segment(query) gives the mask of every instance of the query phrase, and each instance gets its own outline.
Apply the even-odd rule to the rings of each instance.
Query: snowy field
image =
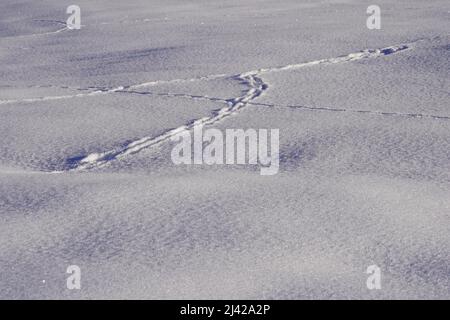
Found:
[[[201,0],[75,1],[81,9],[81,30],[71,30],[66,27],[68,1],[1,0],[0,5],[0,288],[0,299],[450,299],[450,4],[449,0],[327,0]],[[279,129],[279,173],[263,177],[253,165],[175,165],[171,158],[173,128],[192,128],[199,118],[208,128]],[[381,30],[368,30],[366,7],[375,4],[381,8]],[[81,267],[81,290],[69,290],[66,285],[68,265]],[[368,290],[366,268],[376,264],[381,270],[381,289]]]

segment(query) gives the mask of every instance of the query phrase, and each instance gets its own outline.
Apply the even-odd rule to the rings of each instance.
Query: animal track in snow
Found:
[[[412,48],[413,44],[426,39],[421,39],[410,43],[392,46],[379,49],[369,49],[337,57],[275,67],[257,69],[232,76],[224,74],[211,75],[200,77],[184,79],[158,80],[126,86],[121,86],[110,88],[91,87],[85,88],[76,88],[65,86],[48,86],[66,89],[74,89],[86,92],[69,95],[53,96],[48,96],[18,100],[0,100],[0,105],[21,102],[21,103],[86,97],[113,93],[120,94],[130,94],[153,95],[172,97],[183,97],[191,99],[226,102],[227,106],[213,113],[209,116],[193,120],[179,127],[166,131],[159,135],[144,137],[117,148],[99,153],[92,153],[68,162],[67,170],[53,171],[59,173],[85,170],[102,167],[111,161],[117,160],[168,140],[173,136],[185,130],[189,130],[199,125],[212,125],[221,120],[235,114],[248,105],[272,107],[285,107],[289,108],[322,111],[366,113],[391,116],[426,117],[436,119],[449,119],[449,117],[420,114],[392,113],[385,112],[334,108],[324,108],[301,106],[286,106],[260,103],[253,101],[266,92],[270,86],[263,80],[262,75],[269,73],[287,71],[319,65],[328,65],[381,57],[401,52]],[[165,84],[170,84],[213,80],[221,78],[235,80],[249,88],[243,95],[232,99],[228,99],[180,93],[155,93],[148,91],[137,91],[137,89]],[[28,86],[32,87],[47,87],[45,86]]]
[[[380,49],[370,50],[366,50],[334,58],[316,60],[308,62],[277,67],[259,69],[239,74],[234,76],[218,75],[214,75],[201,78],[189,79],[184,80],[178,79],[167,81],[165,83],[214,79],[225,77],[244,83],[249,89],[244,95],[227,101],[228,105],[220,110],[215,112],[210,116],[194,120],[189,123],[174,129],[167,131],[160,135],[153,137],[144,137],[128,144],[120,148],[99,153],[92,153],[82,158],[71,167],[68,171],[77,171],[101,167],[105,165],[110,161],[119,159],[165,141],[171,137],[185,130],[189,130],[199,125],[211,125],[231,115],[235,114],[247,105],[258,105],[252,101],[260,96],[270,87],[262,80],[261,75],[267,73],[291,70],[318,65],[323,65],[349,62],[364,59],[385,56],[409,49],[411,45],[405,44],[397,46],[392,46]],[[152,94],[150,93],[133,91],[133,89],[141,87],[149,86],[160,83],[159,81],[152,82],[130,86],[124,90],[117,90],[114,92],[142,94]],[[184,94],[183,96],[195,99],[204,99],[216,101],[224,101],[224,99],[190,95]],[[166,96],[180,96],[180,95],[167,93]]]

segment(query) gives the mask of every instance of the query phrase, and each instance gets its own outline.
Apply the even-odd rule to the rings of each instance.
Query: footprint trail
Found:
[[[243,73],[234,76],[218,75],[214,75],[198,78],[184,80],[180,79],[165,81],[156,81],[134,85],[120,89],[115,88],[103,93],[117,92],[128,93],[138,93],[131,90],[141,87],[149,86],[161,83],[168,83],[188,81],[195,81],[222,78],[226,77],[240,82],[246,85],[249,89],[244,95],[228,101],[228,105],[220,110],[215,112],[210,116],[194,120],[177,128],[169,130],[157,136],[143,137],[124,146],[116,149],[98,153],[94,153],[87,155],[71,165],[70,169],[60,172],[73,171],[80,171],[103,167],[113,160],[117,160],[163,142],[180,133],[186,130],[190,130],[199,125],[212,125],[225,118],[235,114],[248,105],[253,105],[254,100],[268,90],[269,86],[260,76],[267,73],[292,70],[319,65],[326,65],[349,62],[365,59],[381,57],[397,53],[411,48],[411,44],[403,44],[396,46],[392,46],[380,49],[366,50],[334,58],[316,60],[302,63],[270,68],[264,68]]]

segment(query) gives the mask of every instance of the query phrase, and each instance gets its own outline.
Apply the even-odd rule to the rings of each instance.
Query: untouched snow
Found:
[[[0,299],[93,299],[111,298],[166,299],[450,299],[450,113],[449,108],[450,6],[448,1],[377,1],[382,11],[382,30],[366,29],[366,8],[373,3],[362,1],[233,0],[229,1],[81,1],[82,30],[66,29],[66,6],[58,1],[4,1],[0,5],[0,133],[3,137],[0,150]],[[280,172],[264,178],[254,166],[175,166],[170,159],[170,136],[199,124],[224,130],[231,128],[280,128]],[[82,290],[66,289],[66,267],[75,264],[82,269]],[[376,264],[381,268],[382,290],[368,290],[366,267]]]

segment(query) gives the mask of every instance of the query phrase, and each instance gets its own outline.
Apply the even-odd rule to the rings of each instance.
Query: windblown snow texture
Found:
[[[450,7],[448,1],[380,1],[382,30],[366,29],[367,3],[358,1],[233,0],[229,1],[78,1],[82,15],[82,30],[69,30],[66,26],[66,5],[54,0],[37,1],[3,1],[0,7],[0,176],[0,299],[103,299],[107,298],[170,299],[449,299],[450,271],[450,114],[449,107]],[[251,166],[175,166],[170,158],[172,136],[200,125],[223,130],[231,128],[280,129],[280,173],[266,178]],[[82,290],[66,289],[67,266],[78,265],[82,271]],[[375,264],[381,268],[382,290],[368,290],[366,268]]]

